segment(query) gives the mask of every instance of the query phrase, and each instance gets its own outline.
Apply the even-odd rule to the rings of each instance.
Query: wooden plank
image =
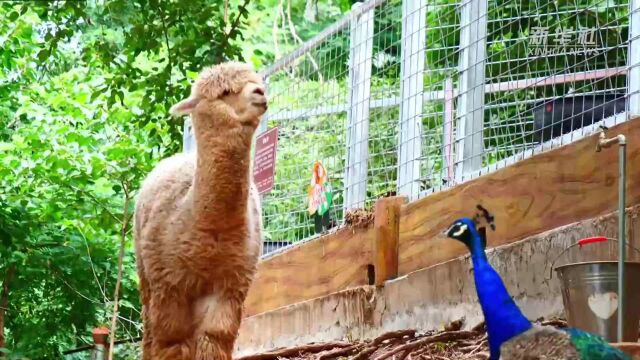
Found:
[[[398,274],[398,251],[400,207],[408,201],[407,197],[386,197],[378,200],[375,205],[375,215],[374,226],[375,234],[374,251],[373,255],[375,260],[374,264],[375,268],[375,285],[379,286],[384,284],[385,281],[395,278]]]
[[[497,228],[495,232],[490,232],[488,237],[490,247],[509,243],[537,233],[616,210],[618,198],[617,184],[618,164],[618,146],[596,153],[597,134],[560,148],[537,155],[508,167],[404,206],[401,210],[399,250],[399,275],[447,261],[466,253],[465,247],[439,235],[456,217],[473,215],[476,204],[480,203],[495,214]],[[607,138],[622,133],[628,138],[627,161],[627,207],[640,203],[640,165],[640,119],[634,119],[607,130]]]
[[[611,345],[617,348],[630,355],[632,360],[640,360],[640,343],[635,343],[627,342],[625,343],[611,343]]]
[[[354,230],[346,228],[306,243],[260,262],[256,276],[245,302],[245,316],[250,316],[299,302],[322,296],[345,289],[368,284],[368,266],[372,260],[372,248],[375,237],[374,229]]]

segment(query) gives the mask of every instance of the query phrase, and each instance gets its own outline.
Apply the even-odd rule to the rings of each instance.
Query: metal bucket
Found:
[[[573,263],[559,266],[555,269],[561,282],[561,288],[565,312],[569,325],[587,331],[600,335],[610,342],[617,342],[618,268],[618,261],[594,261],[588,262]],[[625,261],[625,297],[623,341],[635,343],[638,339],[638,326],[640,319],[640,263]]]

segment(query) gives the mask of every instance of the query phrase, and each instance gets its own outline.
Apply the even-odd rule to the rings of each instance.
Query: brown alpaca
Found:
[[[161,161],[145,180],[140,191],[135,214],[135,244],[144,322],[143,359],[185,359],[230,360],[241,320],[243,303],[254,275],[261,248],[261,226],[259,197],[250,177],[250,152],[253,134],[267,106],[262,80],[248,65],[231,62],[204,69],[195,82],[190,96],[170,109],[173,115],[191,114],[197,145],[196,154],[180,154]]]

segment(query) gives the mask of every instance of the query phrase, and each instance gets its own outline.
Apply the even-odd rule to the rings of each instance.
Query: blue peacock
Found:
[[[600,336],[574,328],[559,329],[549,326],[533,325],[523,314],[509,294],[500,276],[489,263],[485,252],[486,244],[486,226],[496,229],[492,215],[478,204],[479,212],[472,218],[461,218],[453,222],[445,232],[446,236],[463,242],[470,250],[474,273],[477,295],[485,318],[490,352],[490,360],[550,359],[596,360],[631,360],[631,357],[610,345]]]

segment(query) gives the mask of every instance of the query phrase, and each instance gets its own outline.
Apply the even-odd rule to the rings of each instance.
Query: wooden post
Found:
[[[388,197],[377,200],[375,207],[375,218],[374,223],[375,235],[374,254],[375,286],[383,285],[385,281],[395,278],[398,274],[398,251],[399,229],[400,211],[401,205],[407,203],[408,197]]]
[[[103,326],[104,327],[94,328],[92,332],[92,336],[94,341],[94,348],[92,358],[92,360],[103,360],[107,358],[109,352],[108,337],[109,333],[109,329]]]

